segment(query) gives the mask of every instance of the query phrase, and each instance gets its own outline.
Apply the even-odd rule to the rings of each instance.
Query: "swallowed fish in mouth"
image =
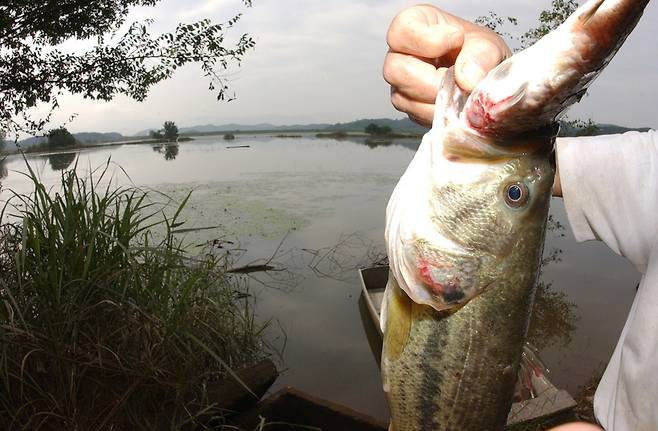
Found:
[[[387,208],[386,239],[391,270],[382,312],[384,335],[382,374],[394,431],[429,430],[503,430],[511,404],[515,380],[528,323],[541,256],[554,172],[552,154],[558,119],[568,107],[580,98],[591,82],[609,62],[642,15],[647,0],[589,0],[559,27],[532,46],[501,63],[468,95],[457,86],[450,68],[443,78],[437,99],[433,128],[425,136],[415,156],[394,190]]]

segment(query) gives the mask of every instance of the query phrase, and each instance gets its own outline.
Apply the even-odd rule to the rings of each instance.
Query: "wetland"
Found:
[[[46,187],[58,185],[62,170],[75,168],[82,174],[109,161],[116,184],[133,185],[149,190],[163,202],[181,202],[192,192],[182,216],[188,229],[181,233],[192,248],[210,244],[220,253],[230,254],[233,267],[266,263],[274,269],[238,275],[254,297],[256,318],[261,322],[269,322],[266,337],[277,353],[277,367],[282,371],[272,390],[291,385],[317,396],[342,404],[385,421],[388,416],[377,362],[367,341],[372,328],[361,303],[357,269],[381,260],[384,250],[383,233],[386,202],[413,155],[419,139],[396,139],[377,141],[353,137],[338,140],[304,133],[294,139],[273,136],[238,134],[228,144],[222,136],[203,136],[176,146],[128,145],[81,149],[70,153],[27,155],[27,160]],[[603,370],[619,336],[634,295],[639,276],[630,264],[599,242],[577,243],[571,234],[562,201],[554,198],[551,205],[552,220],[545,246],[545,262],[531,336],[550,372],[551,382],[573,394]],[[0,163],[1,200],[7,199],[9,192],[30,193],[33,184],[21,172],[27,171],[24,159],[14,154]]]

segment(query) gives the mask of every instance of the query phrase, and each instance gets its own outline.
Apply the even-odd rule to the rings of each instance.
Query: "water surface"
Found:
[[[417,141],[399,141],[383,145],[362,140],[348,141],[315,138],[309,135],[292,139],[240,135],[230,143],[217,136],[196,138],[175,148],[132,145],[86,149],[76,153],[31,156],[27,159],[46,184],[56,185],[61,169],[77,165],[79,171],[87,171],[110,161],[118,183],[139,185],[162,193],[157,199],[180,201],[192,190],[189,208],[185,214],[191,226],[215,228],[189,234],[189,242],[199,243],[218,238],[218,244],[232,249],[240,265],[271,257],[280,271],[246,277],[257,298],[257,314],[262,321],[272,320],[270,335],[273,344],[283,349],[280,368],[284,371],[273,389],[289,385],[385,420],[388,415],[380,385],[378,363],[372,354],[359,305],[360,288],[355,268],[378,259],[383,251],[384,210],[390,193],[417,149]],[[541,281],[551,285],[545,291],[541,324],[535,327],[543,359],[551,371],[550,380],[573,393],[605,366],[620,333],[640,278],[631,265],[598,242],[576,243],[570,231],[561,199],[553,199],[551,215],[566,228],[551,230],[547,236],[546,253],[560,259],[545,265]],[[25,193],[31,190],[28,180],[16,172],[26,170],[21,157],[10,157],[0,168],[3,188]],[[249,148],[226,148],[245,145]]]

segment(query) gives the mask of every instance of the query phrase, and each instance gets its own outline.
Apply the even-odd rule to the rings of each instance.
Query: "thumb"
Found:
[[[509,50],[501,48],[499,44],[491,40],[484,34],[481,34],[467,38],[455,62],[455,78],[457,83],[463,90],[470,91],[481,81],[488,72],[510,55]]]
[[[452,51],[460,48],[464,39],[463,21],[443,12],[435,7],[427,5],[417,5],[408,8],[399,13],[392,21],[387,34],[387,41],[391,51],[415,56],[428,59],[441,57]]]

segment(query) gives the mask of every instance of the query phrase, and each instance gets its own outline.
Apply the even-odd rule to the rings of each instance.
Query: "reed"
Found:
[[[261,335],[264,327],[255,322],[249,294],[223,271],[224,263],[211,255],[190,259],[175,232],[182,224],[181,213],[187,199],[175,210],[173,216],[165,216],[162,207],[150,200],[147,193],[133,187],[114,187],[108,177],[108,164],[83,178],[74,170],[63,172],[58,190],[48,190],[29,166],[26,174],[35,189],[28,195],[15,194],[0,214],[0,219],[12,219],[0,227],[0,415],[5,429],[53,430],[140,429],[176,429],[199,426],[199,419],[223,418],[224,406],[211,398],[213,383],[235,375],[231,370],[250,364],[263,356]]]

